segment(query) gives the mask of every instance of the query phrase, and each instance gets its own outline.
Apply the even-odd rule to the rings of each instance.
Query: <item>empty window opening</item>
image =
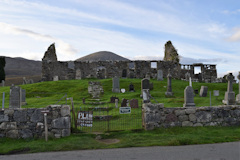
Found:
[[[194,74],[198,74],[201,73],[201,67],[200,66],[196,66],[195,68],[194,66]]]
[[[157,66],[157,62],[151,62],[151,68],[155,68],[156,70]]]

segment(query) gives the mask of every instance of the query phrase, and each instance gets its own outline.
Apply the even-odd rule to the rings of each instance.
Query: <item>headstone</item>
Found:
[[[120,100],[119,99],[119,98],[115,96],[116,97],[112,96],[110,99],[110,103],[115,103],[116,99]]]
[[[172,75],[170,73],[170,69],[169,72],[167,76],[167,83],[168,81],[167,88],[167,92],[165,92],[166,97],[170,97],[173,96],[172,87],[171,81]]]
[[[152,90],[153,90],[153,82],[151,83],[149,83],[149,89]]]
[[[135,92],[134,87],[135,86],[131,83],[130,82],[129,88],[129,92]]]
[[[82,103],[85,104],[85,98],[82,98]]]
[[[208,87],[206,86],[201,86],[200,92],[199,96],[202,97],[207,97]]]
[[[163,79],[163,71],[162,70],[158,70],[157,73],[157,79],[158,81],[162,81]]]
[[[149,90],[150,89],[144,89],[142,90],[143,92],[143,96],[142,94],[143,99],[143,103],[149,103],[150,101],[149,93],[150,95]]]
[[[137,99],[134,99],[130,100],[130,107],[133,108],[139,108],[138,104],[138,100]]]
[[[23,89],[21,91],[21,105],[26,105],[26,91],[27,90]]]
[[[198,89],[195,89],[194,92],[196,94],[200,93],[199,92]]]
[[[3,79],[2,81],[2,87],[6,86],[5,85],[5,81]]]
[[[115,99],[115,108],[118,108],[118,103],[119,99]]]
[[[58,81],[59,79],[59,77],[58,76],[54,76],[53,79],[53,81]]]
[[[213,95],[215,96],[219,96],[219,90],[213,90]]]
[[[232,73],[229,73],[226,77],[226,78],[228,81],[228,85],[227,92],[225,92],[225,97],[223,101],[222,102],[227,105],[234,105],[235,103],[235,92],[233,90],[233,85],[234,75],[233,77]]]
[[[114,77],[112,80],[112,92],[116,93],[120,93],[120,89],[119,78],[118,77]]]
[[[187,86],[184,91],[184,102],[183,107],[195,107],[194,98],[194,91],[192,87],[191,86]]]
[[[121,106],[122,107],[127,107],[127,101],[129,100],[125,99],[122,99]]]
[[[22,100],[21,95],[21,88],[18,86],[16,86],[12,85],[10,89],[10,96],[9,101],[10,99],[9,108],[21,108],[21,98]]]
[[[96,81],[89,81],[88,86],[88,93],[92,95],[92,98],[100,98],[100,94],[104,93],[101,83]]]
[[[239,81],[239,92],[236,97],[236,103],[239,104],[240,104],[240,71],[237,77]]]
[[[142,78],[141,85],[141,90],[145,89],[149,89],[150,88],[149,84],[150,86],[149,79],[145,78],[143,80]]]
[[[27,77],[23,77],[23,85],[26,84],[28,84],[26,78]]]

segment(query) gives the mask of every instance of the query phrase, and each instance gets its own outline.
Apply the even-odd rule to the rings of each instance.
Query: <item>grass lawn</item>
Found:
[[[59,139],[51,139],[47,142],[43,139],[30,139],[32,140],[0,138],[0,154],[28,153],[38,152],[61,151],[91,149],[115,148],[132,147],[155,146],[171,146],[198,144],[215,143],[236,141],[240,140],[240,127],[185,127],[179,128],[178,126],[174,128],[162,129],[156,129],[152,131],[137,130],[129,131],[110,132],[101,134],[102,140],[111,139],[117,139],[121,141],[114,144],[106,144],[96,139],[97,135],[93,134],[83,134],[85,133],[72,134],[71,136]]]

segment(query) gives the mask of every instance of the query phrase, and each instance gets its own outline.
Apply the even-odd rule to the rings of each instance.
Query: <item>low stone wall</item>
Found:
[[[240,124],[240,105],[226,105],[222,106],[204,107],[191,107],[183,108],[185,107],[169,108],[164,108],[164,104],[157,104],[145,103],[147,104],[143,104],[142,114],[143,120],[143,125],[146,130],[151,130],[155,128],[167,127],[182,126],[194,126],[192,127],[199,126],[239,126]]]
[[[44,119],[44,115],[41,111],[45,110],[49,110],[49,113],[47,115],[48,135],[54,137],[58,138],[62,137],[69,136],[71,132],[70,130],[71,126],[70,107],[66,105],[60,106],[62,105],[52,105],[45,108],[23,109],[8,109],[0,110],[0,137],[19,138],[23,138],[44,137],[45,133]]]

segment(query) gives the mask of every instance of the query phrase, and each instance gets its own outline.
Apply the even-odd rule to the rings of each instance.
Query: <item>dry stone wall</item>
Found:
[[[238,105],[229,105],[209,107],[184,107],[170,108],[166,108],[165,109],[164,104],[157,104],[145,103],[147,104],[143,104],[142,115],[143,113],[143,125],[146,130],[151,130],[155,128],[168,127],[183,126],[181,127],[188,126],[194,126],[192,127],[199,126],[239,126],[240,124],[240,106]]]
[[[71,132],[70,130],[71,126],[70,107],[67,105],[52,105],[45,108],[21,109],[8,109],[0,110],[0,137],[19,138],[30,138],[37,137],[42,138],[45,134],[44,121],[43,114],[41,111],[45,110],[49,110],[49,113],[47,115],[48,135],[54,137],[58,138],[62,137],[69,136]]]

